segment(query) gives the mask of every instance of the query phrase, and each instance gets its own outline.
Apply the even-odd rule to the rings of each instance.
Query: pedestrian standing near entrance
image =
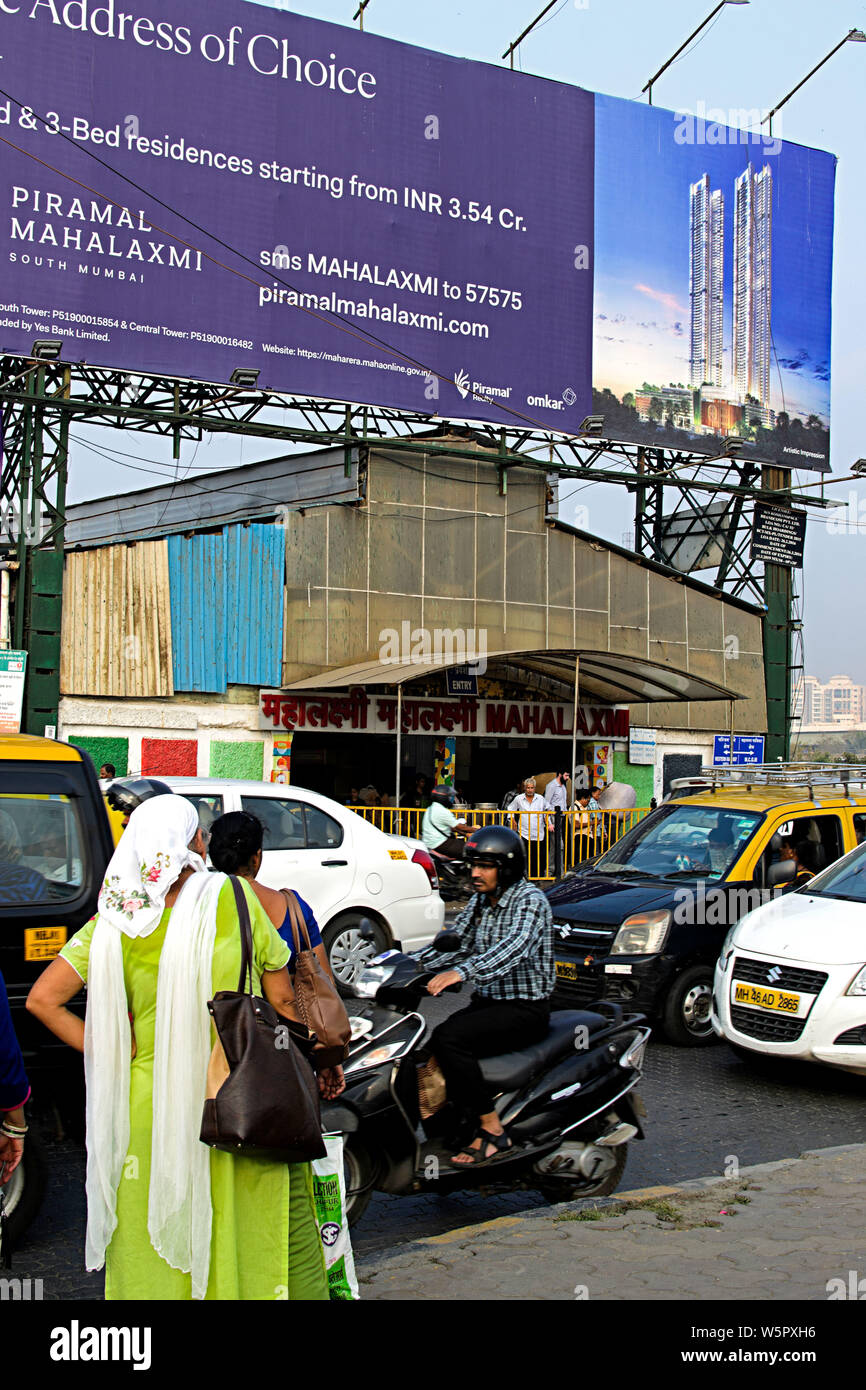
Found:
[[[236,991],[241,965],[241,934],[232,884],[225,875],[206,872],[207,843],[194,805],[178,795],[162,795],[140,803],[107,868],[95,918],[77,933],[35,983],[26,1007],[58,1036],[84,1055],[87,1092],[87,1268],[106,1270],[105,1299],[174,1301],[205,1298],[221,1300],[290,1298],[327,1301],[327,1281],[313,1203],[310,1165],[275,1162],[207,1147],[199,1138],[214,1036],[207,1003],[217,991]],[[294,995],[286,965],[290,954],[249,885],[244,887],[253,938],[252,985],[284,1017],[291,1018]],[[86,1022],[65,1006],[87,984]]]
[[[541,877],[547,870],[545,850],[547,846],[546,838],[548,817],[540,813],[553,811],[550,803],[536,792],[536,778],[527,778],[524,783],[523,792],[515,797],[507,808],[508,812],[518,812],[514,825],[523,843],[528,878]]]
[[[27,1127],[25,1119],[24,1105],[30,1096],[30,1088],[24,1068],[23,1057],[15,1033],[3,978],[0,973],[0,1187],[6,1184],[21,1161]]]
[[[578,803],[575,827],[577,858],[580,863],[599,854],[603,848],[603,832],[601,826],[601,807],[593,794],[584,788],[578,795]]]
[[[546,789],[547,802],[555,809],[561,813],[558,822],[554,822],[560,845],[560,860],[562,871],[566,869],[566,849],[567,845],[566,830],[567,823],[566,816],[568,805],[568,784],[570,779],[568,771],[559,771]]]

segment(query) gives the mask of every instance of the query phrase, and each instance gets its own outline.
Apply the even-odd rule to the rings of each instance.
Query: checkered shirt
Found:
[[[491,906],[487,895],[477,894],[455,920],[454,929],[460,933],[463,943],[460,949],[437,958],[437,973],[453,969],[483,997],[500,1000],[549,998],[555,983],[553,916],[548,900],[537,887],[524,878],[504,891],[496,906]]]

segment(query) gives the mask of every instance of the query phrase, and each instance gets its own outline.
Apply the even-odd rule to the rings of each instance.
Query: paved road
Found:
[[[866,1141],[866,1079],[818,1068],[788,1066],[767,1077],[740,1063],[723,1044],[689,1051],[654,1042],[649,1049],[642,1093],[648,1109],[647,1141],[631,1145],[623,1187],[632,1189],[723,1173],[733,1158],[742,1166],[795,1156],[805,1150]],[[100,1298],[101,1279],[83,1272],[84,1200],[83,1192],[84,1154],[82,1145],[67,1139],[49,1142],[49,1188],[47,1200],[15,1262],[15,1274],[43,1279],[45,1298]],[[354,1235],[355,1250],[360,1260],[390,1246],[543,1204],[538,1194],[529,1191],[502,1195],[472,1194],[395,1198],[377,1194]],[[424,1009],[435,1020],[461,1003],[459,998],[431,1001]]]

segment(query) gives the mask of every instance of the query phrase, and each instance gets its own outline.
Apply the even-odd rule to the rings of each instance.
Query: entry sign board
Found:
[[[397,43],[374,34],[238,0],[1,0],[0,51],[0,350],[29,355],[38,336],[62,339],[64,360],[226,383],[237,369],[257,370],[261,389],[577,434],[585,417],[602,410],[605,438],[717,454],[730,434],[740,437],[743,453],[798,468],[829,468],[829,368],[834,162],[830,154],[691,116]],[[733,343],[759,344],[735,372]],[[757,248],[742,273],[742,245]]]
[[[751,552],[751,557],[768,563],[795,568],[802,568],[806,529],[806,512],[756,502],[754,513]]]
[[[477,682],[477,675],[474,669],[467,666],[456,666],[448,669],[446,673],[447,694],[451,696],[467,695],[477,697],[478,693]]]
[[[27,655],[26,651],[0,651],[0,734],[20,733]]]
[[[758,765],[764,763],[765,736],[734,736],[733,758],[731,755],[731,735],[716,735],[714,739],[713,766],[737,766]]]

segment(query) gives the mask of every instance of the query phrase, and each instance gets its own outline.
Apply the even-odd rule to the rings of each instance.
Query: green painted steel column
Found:
[[[788,760],[790,755],[792,637],[791,622],[792,592],[792,573],[789,567],[765,563],[764,592],[767,611],[763,619],[763,642],[768,728],[765,761]],[[773,505],[790,506],[790,470],[764,466],[762,470],[762,487],[779,491],[780,495]]]

